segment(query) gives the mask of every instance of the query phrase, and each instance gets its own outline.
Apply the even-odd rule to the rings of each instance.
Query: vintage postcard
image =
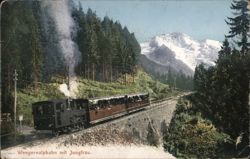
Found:
[[[249,104],[250,76],[250,0],[244,0],[1,0],[0,6],[1,10],[1,40],[1,153],[1,159],[41,159],[45,158],[62,159],[75,159],[79,158],[96,159],[135,159],[212,158],[250,158],[250,132],[250,108]]]

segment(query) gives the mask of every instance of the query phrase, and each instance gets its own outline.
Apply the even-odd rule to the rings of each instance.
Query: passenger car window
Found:
[[[73,110],[75,109],[75,103],[72,101],[70,101],[70,109]]]
[[[61,110],[61,103],[57,103],[56,106],[56,110]]]
[[[43,110],[42,105],[41,105],[37,107],[37,114],[42,115],[43,115]]]
[[[61,110],[59,111],[64,112],[64,107],[63,103],[59,102],[61,103],[57,103],[56,106],[56,110]]]
[[[78,110],[84,109],[83,108],[83,106],[81,102],[76,102],[76,106]]]

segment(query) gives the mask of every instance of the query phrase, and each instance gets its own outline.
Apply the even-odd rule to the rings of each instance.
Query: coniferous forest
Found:
[[[39,90],[39,83],[50,82],[52,77],[58,76],[66,78],[68,73],[68,68],[65,60],[62,54],[62,49],[59,44],[59,34],[54,19],[52,18],[48,8],[44,7],[40,1],[14,1],[4,4],[2,11],[2,55],[2,69],[1,73],[2,79],[2,105],[12,105],[13,99],[12,93],[13,89],[13,78],[14,68],[18,73],[18,88],[24,88],[32,84],[37,93]],[[120,23],[111,19],[107,16],[103,19],[98,18],[95,13],[90,9],[84,14],[80,2],[77,6],[73,1],[69,1],[68,5],[72,11],[71,17],[73,18],[75,25],[71,36],[80,53],[79,59],[74,71],[76,75],[87,79],[107,82],[111,82],[125,74],[133,74],[134,70],[140,51],[140,47],[133,33],[130,33],[126,26],[122,27]],[[3,107],[3,111],[9,112],[10,107]]]
[[[217,158],[245,157],[249,155],[249,132],[250,110],[249,106],[250,72],[250,42],[249,44],[250,29],[248,1],[244,0],[236,0],[232,2],[231,7],[234,17],[227,17],[226,22],[230,29],[229,33],[226,33],[224,42],[219,52],[219,56],[215,66],[206,68],[202,63],[196,67],[194,77],[194,93],[179,101],[176,111],[169,128],[170,134],[166,135],[166,139],[165,149],[180,157]],[[190,135],[194,136],[193,139]]]
[[[202,112],[216,124],[221,126],[221,130],[229,134],[234,139],[241,135],[243,136],[243,140],[247,146],[249,142],[249,96],[250,57],[250,45],[249,41],[250,31],[249,32],[250,27],[248,2],[243,0],[240,1],[233,1],[231,8],[236,16],[226,20],[226,22],[230,28],[229,34],[226,34],[226,37],[220,52],[219,53],[219,57],[216,63],[216,66],[205,69],[203,65],[199,65],[196,69],[194,77],[194,83],[197,96],[201,102],[198,106]],[[228,38],[232,41],[233,46],[229,45]]]

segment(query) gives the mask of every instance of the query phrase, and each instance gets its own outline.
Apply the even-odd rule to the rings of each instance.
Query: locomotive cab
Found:
[[[32,110],[34,121],[34,128],[37,130],[52,130],[54,127],[55,120],[54,117],[54,103],[50,101],[41,101],[43,102],[38,102],[33,104],[32,106]]]
[[[88,104],[88,100],[84,99],[63,99],[61,100],[57,100],[38,102],[33,104],[32,106],[32,110],[34,121],[34,128],[37,130],[52,130],[52,132],[56,133],[70,131],[74,129],[78,129],[87,126],[88,115],[86,112]]]

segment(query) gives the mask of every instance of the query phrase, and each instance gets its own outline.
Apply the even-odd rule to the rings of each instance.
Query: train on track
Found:
[[[87,99],[66,99],[45,101],[37,102],[32,104],[32,111],[34,122],[34,128],[37,130],[51,130],[56,136],[64,132],[68,132],[73,130],[77,130],[89,127],[94,124],[109,120],[115,118],[137,111],[144,109],[150,105],[149,94],[147,93],[140,93],[138,94],[132,94],[106,97]]]

